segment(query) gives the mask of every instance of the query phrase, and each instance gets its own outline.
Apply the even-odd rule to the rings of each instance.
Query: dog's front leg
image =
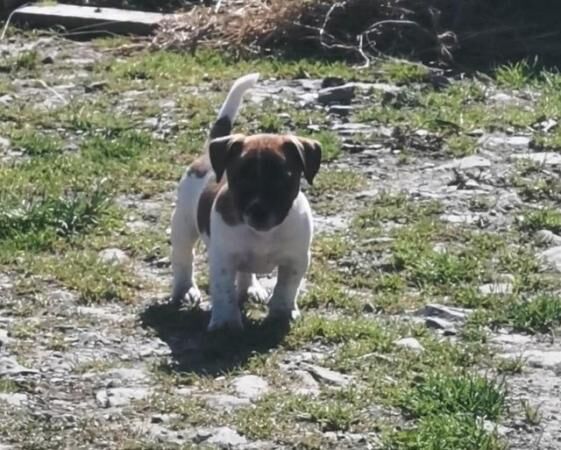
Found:
[[[211,318],[208,327],[208,331],[214,331],[224,327],[234,331],[243,329],[241,314],[236,291],[235,284],[236,271],[226,255],[214,248],[211,243],[211,248],[209,253],[210,275],[210,293],[212,305]]]
[[[297,303],[297,298],[302,280],[307,270],[309,263],[310,256],[308,253],[300,259],[291,261],[278,267],[278,278],[273,293],[269,302],[269,318],[285,320],[296,320],[300,315]]]

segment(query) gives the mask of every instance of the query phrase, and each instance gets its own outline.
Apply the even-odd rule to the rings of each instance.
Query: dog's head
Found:
[[[243,221],[255,230],[266,231],[283,222],[299,192],[301,174],[311,184],[319,169],[321,158],[321,147],[318,141],[289,135],[266,134],[249,136],[236,134],[212,140],[209,146],[210,160],[218,182],[226,174],[229,190],[232,196],[234,205]]]

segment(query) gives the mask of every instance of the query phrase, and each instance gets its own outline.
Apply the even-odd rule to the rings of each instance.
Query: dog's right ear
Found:
[[[209,145],[209,153],[211,165],[215,173],[217,182],[219,182],[231,161],[240,154],[243,147],[243,143],[245,136],[241,134],[236,134],[218,138],[211,141]]]

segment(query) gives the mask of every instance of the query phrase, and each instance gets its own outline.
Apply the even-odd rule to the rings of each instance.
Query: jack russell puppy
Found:
[[[179,183],[176,207],[173,213],[171,231],[173,283],[172,301],[181,302],[187,295],[191,301],[198,302],[201,296],[193,277],[193,253],[196,242],[201,236],[209,253],[210,277],[211,317],[208,327],[209,331],[225,328],[242,330],[241,305],[250,294],[265,301],[267,293],[259,284],[255,274],[268,273],[278,267],[278,279],[269,302],[269,318],[285,320],[295,319],[299,316],[297,297],[301,282],[308,268],[313,230],[312,215],[308,201],[300,189],[301,174],[311,184],[319,169],[322,149],[317,141],[289,135],[269,134],[246,135],[232,133],[232,126],[245,92],[254,86],[259,78],[259,74],[251,74],[237,79],[231,88],[211,130],[207,151],[190,165]]]

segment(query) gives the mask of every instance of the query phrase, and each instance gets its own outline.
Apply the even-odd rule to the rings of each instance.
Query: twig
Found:
[[[68,104],[68,101],[61,95],[57,92],[51,87],[47,85],[47,84],[44,80],[40,79],[35,79],[34,81],[38,82],[40,84],[46,89],[52,93],[64,103],[65,105]]]
[[[31,3],[25,3],[12,11],[9,15],[3,28],[2,32],[0,36],[0,40],[4,39],[13,16],[18,10],[24,7],[31,5]]]

